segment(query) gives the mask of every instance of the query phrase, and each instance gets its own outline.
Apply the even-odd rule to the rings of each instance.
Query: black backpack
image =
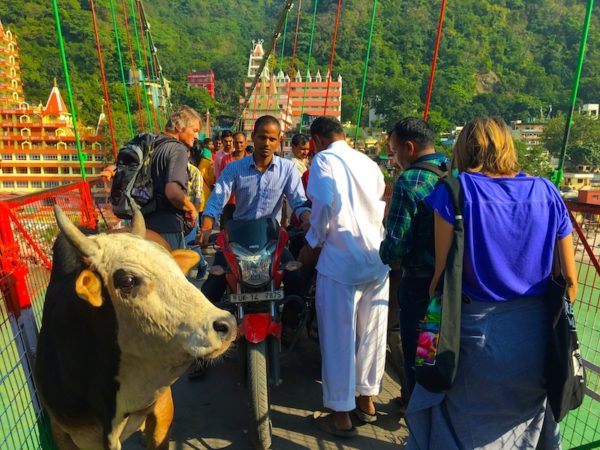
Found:
[[[424,200],[420,200],[417,204],[417,212],[414,218],[413,227],[413,244],[410,250],[402,259],[402,267],[415,276],[433,275],[435,261],[435,252],[433,234],[434,214],[433,210]],[[448,173],[448,168],[445,162],[439,165],[424,161],[409,166],[406,170],[424,170],[433,173],[441,180],[447,177]]]
[[[153,134],[140,134],[127,143],[119,150],[116,163],[116,172],[112,182],[110,198],[114,214],[120,219],[132,219],[132,203],[136,204],[144,215],[154,212],[156,208],[156,201],[154,197],[154,189],[151,171],[152,159],[156,145],[157,135]]]

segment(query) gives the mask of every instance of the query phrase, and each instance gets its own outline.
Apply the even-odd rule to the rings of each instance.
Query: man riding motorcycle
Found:
[[[282,199],[284,193],[291,206],[300,219],[302,228],[308,229],[310,209],[305,206],[307,201],[300,178],[292,162],[274,155],[281,141],[281,125],[275,117],[266,115],[256,120],[251,137],[255,147],[253,154],[231,163],[225,169],[218,180],[208,201],[202,217],[201,235],[202,243],[206,246],[215,221],[232,193],[235,194],[237,203],[234,215],[234,220],[252,220],[265,218],[280,219]],[[210,301],[217,302],[222,298],[227,286],[225,276],[210,274],[201,290]],[[284,278],[284,288],[286,296],[295,295],[303,296],[305,290],[300,270],[286,271]],[[214,265],[226,266],[227,264],[221,252],[216,252],[214,261]],[[293,260],[291,253],[286,248],[280,258],[283,264]]]

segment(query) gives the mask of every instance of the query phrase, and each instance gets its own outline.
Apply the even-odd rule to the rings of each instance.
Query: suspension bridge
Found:
[[[32,374],[45,291],[51,267],[51,246],[58,229],[51,211],[54,204],[59,204],[75,224],[92,229],[108,229],[116,226],[118,221],[111,213],[106,183],[85,165],[92,153],[88,148],[94,141],[78,122],[77,95],[73,88],[69,66],[69,44],[63,37],[65,15],[59,0],[52,0],[50,7],[54,18],[73,133],[61,155],[71,153],[79,167],[80,180],[26,195],[0,199],[0,449],[53,448],[46,418],[40,404]],[[140,132],[157,132],[162,129],[173,106],[169,100],[169,89],[142,0],[108,0],[108,10],[102,12],[110,17],[117,60],[110,63],[117,66],[124,104],[116,104],[111,97],[103,49],[109,44],[100,38],[97,16],[100,5],[90,0],[89,5],[108,132],[106,153],[114,157],[122,143],[115,130],[114,107],[123,108],[127,118],[127,136],[131,137]],[[567,202],[574,230],[580,288],[575,310],[588,379],[584,403],[560,424],[564,448],[590,449],[600,447],[600,206],[575,202]],[[269,61],[283,74],[279,84],[287,86],[287,96],[276,90],[272,103],[287,116],[293,98],[289,94],[297,72],[299,29],[303,11],[302,0],[286,0],[252,81],[246,88],[233,126],[241,130],[245,120],[255,116],[261,109],[261,99],[270,96],[262,77]],[[337,39],[343,2],[337,0],[335,20],[327,36],[318,36],[315,29],[319,0],[313,0],[305,67],[307,75],[313,66],[313,49],[316,39],[331,41],[328,71],[324,82],[326,92],[322,115],[339,114],[329,95],[333,88]],[[586,51],[594,0],[589,0],[583,22],[577,66],[574,72],[572,94],[565,124],[561,154],[552,178],[557,185],[561,184],[565,159],[569,149],[569,137]],[[354,116],[354,141],[358,140],[361,127],[366,87],[369,81],[369,66],[378,1],[372,0],[367,39],[360,50],[364,55],[357,110]],[[435,74],[444,28],[445,11],[453,5],[440,0],[439,15],[422,117],[428,118],[431,100],[435,93]],[[309,78],[305,76],[300,105],[299,132],[303,129],[302,117],[310,99],[306,95]],[[296,437],[300,444],[292,448],[326,448]],[[14,112],[14,118],[29,107],[19,101]],[[36,140],[36,134],[21,135],[23,141]],[[291,129],[293,121],[287,119],[283,121],[285,131]],[[291,55],[284,55],[288,42],[293,42]],[[375,441],[388,439],[375,435],[373,448],[378,448]],[[0,123],[2,127],[19,126],[15,120],[15,125]],[[192,405],[185,410],[194,415]],[[289,65],[284,63],[286,57],[291,57]],[[196,432],[187,430],[182,435]]]

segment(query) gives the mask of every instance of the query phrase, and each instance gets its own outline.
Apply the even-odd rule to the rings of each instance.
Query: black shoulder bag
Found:
[[[550,311],[550,328],[546,347],[545,378],[548,400],[556,422],[560,422],[570,411],[580,406],[585,394],[585,375],[572,304],[569,298],[566,281],[562,275],[561,271],[557,240],[555,246],[552,277],[545,295]]]
[[[439,180],[448,186],[453,202],[455,219],[454,223],[453,240],[448,255],[444,272],[437,289],[430,301],[426,315],[420,325],[415,363],[416,375],[417,382],[431,392],[440,392],[450,389],[456,376],[460,346],[463,258],[464,248],[464,230],[462,212],[462,196],[459,178],[449,177]]]

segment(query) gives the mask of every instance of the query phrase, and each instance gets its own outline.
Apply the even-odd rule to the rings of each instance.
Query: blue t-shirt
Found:
[[[547,179],[519,174],[515,177],[495,178],[480,174],[463,172],[459,176],[464,197],[463,215],[465,228],[463,279],[463,292],[476,301],[505,301],[527,296],[544,294],[550,277],[555,241],[569,235],[573,230],[566,207],[556,187]],[[440,185],[425,201],[448,222],[454,224],[452,199],[445,185]]]

